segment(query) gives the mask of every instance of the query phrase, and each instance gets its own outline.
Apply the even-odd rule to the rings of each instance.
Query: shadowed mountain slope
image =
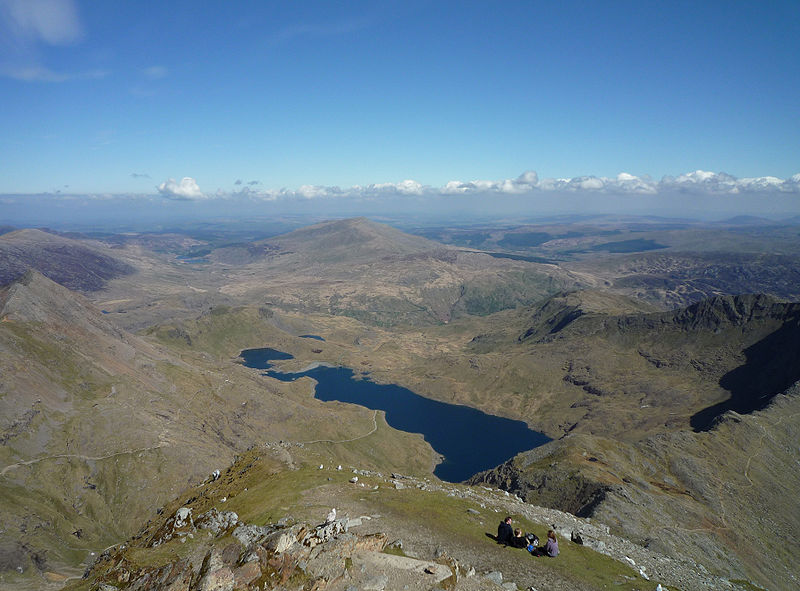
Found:
[[[622,314],[606,303],[620,299],[608,294],[582,293],[578,292],[552,298],[533,311],[532,324],[520,337],[521,341],[532,338],[545,341],[577,334],[587,335],[597,333],[624,335],[628,333],[645,332],[661,333],[678,331],[682,332],[703,331],[717,332],[757,324],[793,323],[800,320],[800,303],[781,302],[772,297],[761,294],[713,297],[677,310],[666,312],[631,313],[635,305],[633,300],[629,300],[628,312]],[[595,303],[599,298],[605,304],[599,307]],[[646,309],[648,304],[640,303],[638,308]]]
[[[764,295],[719,296],[670,312],[616,315],[606,315],[595,311],[585,298],[570,294],[548,301],[533,314],[534,324],[520,336],[520,340],[537,339],[541,342],[596,336],[617,346],[637,342],[638,353],[657,368],[665,367],[691,366],[701,372],[708,370],[713,362],[720,369],[725,357],[741,362],[719,377],[719,386],[731,394],[729,398],[695,413],[691,419],[691,426],[698,430],[707,429],[717,416],[728,410],[745,413],[764,408],[772,397],[781,392],[800,379],[800,303],[784,303]],[[600,392],[602,388],[593,391],[589,373],[571,382],[590,388],[590,392]],[[699,356],[690,360],[679,359],[689,350]]]
[[[109,279],[132,274],[136,271],[132,266],[82,242],[54,235],[39,230],[27,229],[0,235],[0,285],[5,285],[20,277],[29,269],[33,269],[70,289],[85,292],[101,290]]]

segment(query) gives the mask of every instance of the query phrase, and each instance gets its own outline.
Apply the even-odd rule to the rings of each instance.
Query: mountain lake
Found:
[[[550,441],[548,437],[527,427],[524,422],[491,415],[470,407],[445,403],[426,398],[400,386],[378,384],[346,367],[333,367],[326,365],[316,365],[300,372],[284,373],[272,369],[272,361],[291,359],[293,355],[269,348],[243,350],[239,356],[246,367],[265,370],[264,375],[283,381],[292,381],[302,377],[311,377],[316,381],[315,398],[324,401],[337,401],[356,404],[375,410],[385,411],[387,424],[396,429],[413,433],[421,433],[425,439],[443,458],[433,472],[441,481],[460,482],[481,471],[495,467],[522,451],[532,449]]]

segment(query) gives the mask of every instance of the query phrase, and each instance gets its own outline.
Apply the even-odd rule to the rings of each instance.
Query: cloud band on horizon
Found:
[[[403,197],[449,196],[491,194],[514,196],[538,193],[572,193],[656,196],[660,194],[737,195],[741,194],[800,193],[800,173],[786,179],[769,176],[746,178],[738,178],[723,172],[718,173],[696,170],[676,177],[666,176],[657,182],[646,176],[639,177],[625,172],[613,177],[582,176],[570,178],[540,178],[535,171],[527,171],[516,178],[497,181],[483,180],[463,181],[453,180],[440,187],[427,186],[410,179],[395,183],[382,183],[344,188],[321,185],[303,185],[295,189],[254,189],[252,183],[233,191],[217,190],[214,197],[221,198],[245,197],[254,200],[273,201],[287,199],[309,200],[313,199]],[[194,178],[185,177],[178,183],[171,178],[156,187],[162,196],[172,199],[188,200],[207,199],[212,197],[202,192]]]

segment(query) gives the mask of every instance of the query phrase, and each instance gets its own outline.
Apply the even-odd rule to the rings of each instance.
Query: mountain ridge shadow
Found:
[[[778,329],[763,339],[744,350],[746,362],[722,376],[719,382],[720,386],[730,392],[731,396],[726,400],[706,408],[694,414],[689,421],[694,431],[708,431],[719,417],[730,409],[742,415],[764,409],[774,397],[783,392],[800,379],[800,318],[796,315],[789,319]]]

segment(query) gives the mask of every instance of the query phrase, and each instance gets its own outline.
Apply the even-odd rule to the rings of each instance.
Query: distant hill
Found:
[[[718,253],[698,252],[673,252],[667,253],[650,253],[633,255],[613,261],[574,264],[574,270],[587,270],[609,278],[614,291],[627,294],[667,308],[678,308],[717,295],[732,295],[750,293],[765,293],[785,300],[800,300],[800,255],[767,252],[761,253],[742,253],[723,251]]]
[[[114,278],[135,273],[135,269],[130,265],[81,242],[33,229],[15,231],[0,235],[0,285],[5,285],[20,277],[29,269],[33,269],[70,289],[85,292],[95,291],[103,288],[107,281]]]
[[[262,243],[277,246],[282,250],[305,254],[313,257],[315,261],[324,263],[374,261],[388,257],[395,258],[439,250],[451,250],[439,243],[406,233],[387,225],[374,222],[366,218],[354,218],[317,224],[299,229],[290,233],[268,239]]]
[[[761,217],[755,216],[739,215],[719,222],[719,224],[727,225],[748,226],[764,226],[775,225],[777,222]]]
[[[583,285],[583,281],[556,267],[522,260],[497,259],[488,254],[447,246],[362,218],[320,223],[262,241],[216,249],[207,258],[225,268],[229,285],[222,288],[226,294],[236,293],[248,301],[261,300],[290,310],[313,311],[350,316],[366,322],[389,325],[442,323],[467,314],[483,315],[535,301],[562,289]]]

